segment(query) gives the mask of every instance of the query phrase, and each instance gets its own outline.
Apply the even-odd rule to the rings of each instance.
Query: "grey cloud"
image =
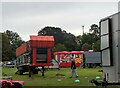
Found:
[[[81,34],[81,26],[84,25],[85,25],[85,31],[89,31],[88,30],[91,24],[100,22],[99,21],[99,20],[108,15],[110,15],[116,12],[117,12],[117,3],[105,3],[107,2],[101,3],[88,3],[68,2],[46,2],[21,2],[23,3],[17,2],[18,3],[13,2],[7,3],[9,2],[4,2],[2,7],[3,21],[3,26],[4,30],[8,28],[12,29],[19,33],[22,37],[22,38],[26,40],[30,34],[37,34],[38,30],[48,25],[49,26],[55,26],[60,27],[63,29],[76,35]]]

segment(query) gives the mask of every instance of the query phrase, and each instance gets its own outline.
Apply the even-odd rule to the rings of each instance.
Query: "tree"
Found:
[[[95,41],[94,44],[93,48],[95,52],[96,51],[100,51],[100,27],[99,29],[98,25],[94,24],[92,26],[91,24],[90,32],[93,32],[91,33],[95,36],[93,36]]]
[[[8,30],[7,29],[5,33],[8,37],[10,45],[16,49],[18,47],[24,42],[18,34],[18,33]]]
[[[16,56],[15,51],[16,53],[16,48],[20,46],[24,41],[20,39],[22,38],[18,35],[18,33],[8,30],[6,30],[3,34],[2,41],[3,39],[2,43],[3,47],[4,47],[2,51],[3,51],[3,55],[2,53],[4,59],[2,60],[10,60],[15,59]],[[10,53],[10,55],[6,55],[9,54]],[[7,56],[4,56],[5,55]]]
[[[64,43],[63,44],[67,47],[68,51],[80,50],[79,49],[76,41],[76,37],[72,34],[70,33],[64,33],[63,37],[64,35]]]
[[[93,50],[96,51],[100,51],[100,40],[98,40],[98,42],[97,40],[93,46]]]
[[[77,42],[75,40],[76,38],[73,34],[69,33],[67,33],[64,29],[62,32],[62,29],[57,27],[47,27],[49,26],[45,27],[38,32],[38,35],[42,35],[46,36],[47,35],[54,36],[55,41],[55,45],[59,44],[59,43],[64,45],[67,49],[69,51],[73,50],[77,50],[78,48]]]
[[[92,31],[92,34],[96,35],[98,38],[100,34],[100,27],[99,29],[98,25],[94,24],[92,24],[90,29],[89,30],[91,33]]]
[[[96,49],[94,50],[99,51],[99,43],[101,43],[96,41],[100,40],[99,32],[99,28],[98,25],[94,24],[93,23],[90,27],[90,29],[91,33],[85,33],[81,36],[75,36],[71,33],[67,33],[66,31],[61,29],[62,28],[55,27],[51,27],[49,26],[45,27],[40,30],[39,29],[38,35],[42,35],[45,36],[47,35],[54,36],[55,41],[55,45],[59,44],[59,43],[64,45],[67,49],[67,51],[82,50],[84,45],[89,44],[86,46],[89,46],[88,49]]]
[[[77,38],[75,40],[78,46],[78,49],[81,50],[82,44],[82,36],[80,35],[75,37]]]
[[[43,28],[38,32],[38,36],[39,35],[47,36],[45,35],[50,36],[54,36],[55,42],[55,44],[61,43],[65,42],[64,41],[63,42],[64,38],[61,28],[55,27],[50,27],[48,26]]]
[[[2,33],[2,60],[4,61],[5,60],[9,60],[11,57],[11,52],[12,52],[9,42],[9,40],[6,34],[4,33]]]
[[[81,44],[81,49],[86,48],[83,46],[88,46],[86,44],[90,45],[89,46],[89,49],[93,49],[95,51],[100,51],[100,38],[99,33],[100,33],[98,25],[94,24],[93,23],[90,27],[90,33],[85,33],[80,37],[82,38],[78,38],[82,40],[79,40]]]
[[[51,50],[54,52],[62,51],[66,51],[67,49],[64,45],[59,43],[60,44],[56,44],[54,48]]]
[[[85,32],[82,36],[81,40],[81,44],[84,45],[86,43],[90,45],[90,49],[92,49],[92,44],[96,42],[97,39],[94,37],[95,35],[90,33],[86,33],[85,35]]]
[[[86,43],[82,45],[82,49],[83,51],[87,51],[91,49],[91,46],[88,44]]]

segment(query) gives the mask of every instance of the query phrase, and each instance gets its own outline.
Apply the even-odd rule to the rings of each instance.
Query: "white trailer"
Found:
[[[112,15],[100,20],[100,35],[101,45],[100,43],[101,51],[102,64],[103,74],[103,81],[100,82],[95,80],[91,80],[92,83],[94,83],[99,86],[100,85],[104,86],[111,85],[120,85],[120,11],[117,13]]]
[[[103,19],[101,19],[100,23],[100,27],[101,43],[101,48],[102,62],[102,66],[105,80],[109,83],[120,83],[120,12],[119,12],[115,14],[114,14]]]

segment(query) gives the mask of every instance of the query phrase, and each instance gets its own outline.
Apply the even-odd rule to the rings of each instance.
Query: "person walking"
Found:
[[[70,78],[72,78],[74,74],[75,74],[75,75],[77,79],[78,75],[76,71],[76,69],[75,58],[72,56],[71,69],[72,69],[71,73]]]

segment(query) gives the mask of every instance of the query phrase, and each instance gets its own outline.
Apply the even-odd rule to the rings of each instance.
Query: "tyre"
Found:
[[[12,88],[12,84],[9,82],[3,81],[2,83],[2,87],[0,88]]]
[[[85,67],[90,68],[90,63],[86,63],[88,64],[85,64]]]
[[[34,74],[38,74],[38,69],[37,71],[36,69],[31,72]]]
[[[32,67],[32,69],[31,69],[33,74],[38,74],[38,68],[36,67]]]
[[[94,63],[92,64],[91,65],[92,68],[96,68],[96,64]]]
[[[23,71],[22,70],[18,70],[17,74],[18,72],[18,75],[22,75],[23,73]]]
[[[12,88],[22,88],[22,85],[21,84],[16,82],[12,82],[13,85]]]

